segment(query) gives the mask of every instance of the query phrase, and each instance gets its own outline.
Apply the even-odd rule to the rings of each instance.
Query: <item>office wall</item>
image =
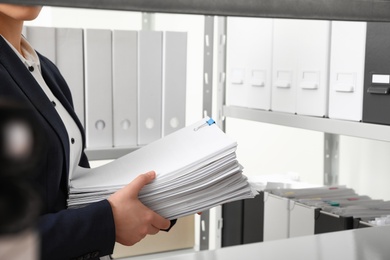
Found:
[[[340,136],[340,171],[339,182],[342,184],[346,184],[355,189],[359,193],[368,195],[375,199],[381,199],[390,200],[390,191],[389,187],[390,179],[390,165],[389,161],[390,155],[390,143],[386,142],[344,136]]]
[[[263,123],[247,121],[247,120],[227,118],[227,134],[236,139],[238,143],[237,154],[238,159],[244,167],[244,173],[249,176],[253,175],[272,174],[280,174],[293,173],[299,175],[301,181],[316,184],[323,184],[323,151],[324,145],[323,138],[324,134],[320,132],[306,130]]]
[[[305,130],[254,122],[238,119],[227,119],[227,133],[238,140],[237,157],[244,167],[244,173],[249,175],[287,173],[292,172],[299,175],[302,181],[317,184],[323,184],[324,135],[320,132]],[[339,151],[339,184],[354,188],[357,193],[368,195],[375,199],[390,200],[390,191],[388,187],[390,182],[390,143],[346,136],[340,136]]]

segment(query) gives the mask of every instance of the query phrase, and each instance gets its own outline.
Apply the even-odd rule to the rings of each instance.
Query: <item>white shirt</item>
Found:
[[[21,47],[23,54],[22,56],[5,38],[5,40],[15,52],[22,61],[38,83],[48,98],[52,103],[63,122],[66,128],[68,135],[70,151],[69,160],[69,179],[73,174],[76,169],[80,160],[82,149],[82,138],[81,133],[77,125],[66,109],[64,107],[60,101],[56,98],[47,85],[42,76],[40,62],[38,56],[35,51],[23,36],[22,38]]]

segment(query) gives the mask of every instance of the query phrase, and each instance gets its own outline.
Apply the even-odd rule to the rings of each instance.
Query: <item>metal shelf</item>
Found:
[[[390,142],[390,126],[343,120],[339,120],[319,117],[304,116],[286,113],[261,110],[229,106],[225,106],[223,109],[224,116],[234,118],[250,120],[260,122],[311,130],[334,134],[363,138],[382,141]]]
[[[239,16],[262,17],[313,19],[342,20],[379,21],[390,21],[390,1],[386,0],[242,0],[238,1],[224,0],[129,0],[0,0],[0,2],[19,4],[27,4],[69,7],[134,11],[149,12],[175,13],[226,16]]]

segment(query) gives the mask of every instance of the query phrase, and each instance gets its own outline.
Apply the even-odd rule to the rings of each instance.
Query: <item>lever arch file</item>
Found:
[[[56,64],[56,35],[55,28],[49,27],[27,26],[25,28],[26,38],[33,48],[40,53],[45,56],[54,63]]]
[[[70,176],[69,185],[69,195],[68,206],[73,207],[79,207],[89,203],[104,199],[117,190],[126,185],[140,174],[153,170],[157,173],[156,179],[144,187],[139,194],[139,199],[147,206],[161,215],[169,219],[173,219],[196,213],[227,202],[254,197],[255,191],[242,173],[242,166],[238,163],[235,153],[237,143],[224,134],[217,126],[212,119],[206,118],[198,122],[175,132],[105,165],[92,169],[80,169]]]
[[[86,144],[88,148],[108,148],[113,146],[112,137],[113,133],[112,128],[112,37],[111,30],[95,29],[86,29],[85,32],[85,82],[86,106]]]
[[[113,143],[114,147],[121,147],[137,146],[137,62],[137,31],[126,31],[114,30],[113,33],[113,101]]]
[[[162,71],[163,33],[155,31],[140,31],[138,35],[138,116],[138,145],[144,145],[152,142],[162,137]]]
[[[164,32],[164,51],[163,58],[164,62],[163,71],[164,71],[163,78],[163,135],[167,135],[185,126],[186,110],[186,98],[187,50],[187,33],[181,32]]]
[[[85,126],[85,119],[84,115],[85,113],[84,106],[85,108],[84,95],[84,60],[83,37],[83,29],[69,28],[56,28],[56,64],[67,82],[72,94],[75,111],[83,126]]]

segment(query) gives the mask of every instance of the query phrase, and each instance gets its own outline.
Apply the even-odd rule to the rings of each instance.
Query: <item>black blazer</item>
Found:
[[[34,179],[43,201],[43,211],[38,224],[38,229],[41,235],[41,259],[96,259],[100,256],[112,254],[115,241],[115,229],[111,207],[107,200],[92,204],[80,209],[67,209],[66,202],[68,195],[69,141],[65,126],[52,104],[27,68],[1,36],[0,37],[0,98],[10,99],[21,103],[31,108],[36,119],[39,123],[40,130],[44,133],[48,147],[39,166],[39,170]],[[65,81],[54,64],[38,53],[44,79],[53,93],[65,107],[79,127],[83,137],[83,149],[85,146],[85,141],[84,131],[74,111],[71,93]],[[85,167],[90,167],[86,156],[83,152],[79,165]]]

